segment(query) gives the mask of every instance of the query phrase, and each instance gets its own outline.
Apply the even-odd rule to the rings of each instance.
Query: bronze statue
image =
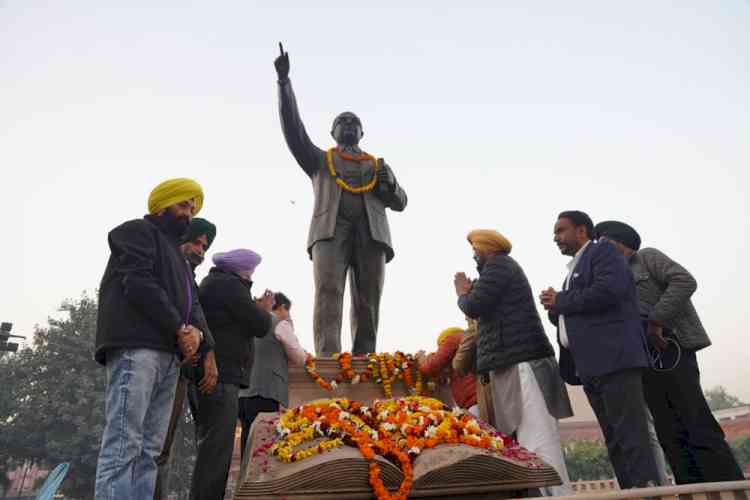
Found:
[[[289,77],[290,64],[288,54],[279,43],[281,54],[274,63],[278,76],[281,124],[288,147],[298,163],[311,179],[315,196],[314,209],[308,237],[308,252],[313,262],[315,291],[313,330],[317,355],[329,355],[342,350],[340,339],[344,291],[347,271],[350,279],[352,353],[357,354],[375,353],[380,301],[384,282],[385,266],[394,256],[385,208],[403,212],[408,198],[398,183],[390,167],[382,160],[363,152],[358,145],[363,135],[361,120],[352,112],[343,112],[334,119],[331,134],[338,146],[325,151],[312,144],[301,120]]]

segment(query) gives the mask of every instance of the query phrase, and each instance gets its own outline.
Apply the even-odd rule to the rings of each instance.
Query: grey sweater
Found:
[[[661,323],[672,330],[683,348],[696,351],[711,345],[710,340],[691,301],[691,297],[697,288],[697,283],[693,276],[682,266],[657,249],[644,247],[630,258],[630,266],[634,276],[639,295],[639,304],[641,316]]]

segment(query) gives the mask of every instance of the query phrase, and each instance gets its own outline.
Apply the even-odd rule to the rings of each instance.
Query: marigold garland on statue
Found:
[[[278,441],[267,451],[284,462],[294,462],[345,445],[356,446],[369,462],[369,481],[377,498],[381,500],[406,499],[413,483],[412,460],[426,448],[432,448],[444,443],[459,443],[500,452],[507,456],[528,460],[535,456],[527,452],[514,452],[508,456],[506,444],[513,443],[509,438],[486,427],[465,411],[457,408],[452,410],[436,399],[413,396],[409,397],[375,401],[371,409],[358,402],[345,399],[327,399],[314,401],[287,411],[281,416],[277,425]],[[380,467],[375,460],[376,454],[393,459],[398,463],[404,478],[397,492],[391,494],[382,482]],[[323,439],[320,443],[295,450],[306,442]],[[511,450],[519,449],[511,446]]]
[[[342,383],[347,382],[354,384],[369,381],[382,385],[384,394],[388,398],[392,397],[394,383],[398,380],[402,380],[407,389],[408,393],[419,396],[424,394],[424,387],[423,378],[417,367],[415,356],[398,351],[394,353],[371,353],[367,355],[368,363],[364,372],[358,374],[352,367],[352,354],[348,352],[336,353],[332,357],[339,362],[340,372],[332,381],[326,381],[317,370],[315,359],[312,355],[308,354],[305,365],[306,370],[312,379],[322,388],[329,391],[334,390]],[[411,374],[413,370],[416,374],[416,382]],[[434,390],[433,383],[430,390]]]
[[[339,375],[335,379],[339,384],[347,381],[353,384],[357,384],[361,382],[365,382],[372,378],[368,370],[362,373],[356,373],[351,365],[352,355],[349,351],[342,353],[333,354],[333,358],[338,360],[341,371]]]
[[[364,152],[360,157],[352,157],[342,152],[337,148],[331,148],[326,152],[327,165],[329,173],[335,180],[336,184],[345,190],[351,193],[365,193],[373,190],[377,183],[377,173],[380,167],[378,159]],[[333,154],[335,152],[344,159],[355,161],[371,160],[373,164],[373,177],[371,181],[365,185],[360,187],[352,187],[345,181],[339,177],[334,165]]]

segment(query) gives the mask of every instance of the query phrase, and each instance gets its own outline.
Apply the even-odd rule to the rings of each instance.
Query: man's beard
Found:
[[[196,253],[190,251],[185,253],[185,257],[193,269],[193,270],[203,263],[204,257]]]
[[[174,216],[169,210],[165,210],[163,217],[165,231],[172,236],[178,239],[182,239],[188,232],[190,224],[190,219],[186,216]]]
[[[477,271],[481,273],[481,272],[487,261],[487,258],[483,256],[479,256],[475,255],[473,258],[475,261],[477,265]]]

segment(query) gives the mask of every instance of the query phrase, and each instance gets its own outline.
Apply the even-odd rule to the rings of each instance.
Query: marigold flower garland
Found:
[[[341,371],[339,375],[335,379],[339,384],[347,381],[352,384],[356,384],[368,381],[371,377],[370,371],[366,371],[362,373],[356,373],[355,370],[351,367],[352,355],[349,351],[342,353],[337,353],[333,355],[333,358],[338,360]]]
[[[327,390],[333,390],[335,386],[332,384],[336,382],[334,381],[333,383],[329,382],[324,379],[320,375],[317,371],[315,362],[315,358],[309,353],[307,353],[305,364],[306,370],[313,380],[321,387]]]
[[[326,152],[327,165],[329,173],[335,180],[336,184],[346,191],[357,194],[369,192],[373,190],[377,183],[377,173],[380,167],[378,159],[364,152],[360,157],[354,157],[347,155],[339,150],[339,148],[331,148]],[[373,165],[373,177],[371,181],[365,185],[360,187],[353,187],[339,177],[334,165],[333,154],[335,152],[344,159],[358,162],[366,160],[372,161]]]
[[[417,362],[413,355],[398,351],[392,354],[388,353],[368,353],[368,364],[365,372],[357,373],[352,367],[352,354],[348,352],[334,354],[332,357],[339,362],[340,372],[333,380],[327,381],[318,373],[314,357],[308,353],[305,365],[306,370],[312,379],[322,388],[329,391],[334,390],[342,383],[347,382],[355,384],[372,380],[374,383],[381,384],[386,397],[392,397],[392,386],[400,378],[404,383],[409,393],[419,396],[424,394],[424,385],[423,378],[417,367]],[[434,390],[435,383],[428,383],[430,390]],[[412,369],[416,374],[416,382],[412,376]]]
[[[465,411],[456,408],[452,410],[436,399],[413,396],[409,397],[375,401],[371,409],[358,402],[342,398],[318,400],[286,411],[280,418],[276,428],[280,440],[268,448],[268,452],[284,462],[294,462],[345,445],[356,446],[370,463],[368,476],[370,484],[378,500],[406,500],[413,482],[412,460],[426,448],[432,448],[444,443],[459,443],[500,452],[507,456],[506,450],[510,449],[513,457],[527,460],[535,458],[533,454],[526,452],[516,446],[511,439],[485,426]],[[375,460],[376,454],[396,460],[405,478],[395,493],[390,493],[382,482],[380,467]],[[324,437],[322,442],[295,451],[301,444]],[[522,450],[519,454],[511,450]]]

